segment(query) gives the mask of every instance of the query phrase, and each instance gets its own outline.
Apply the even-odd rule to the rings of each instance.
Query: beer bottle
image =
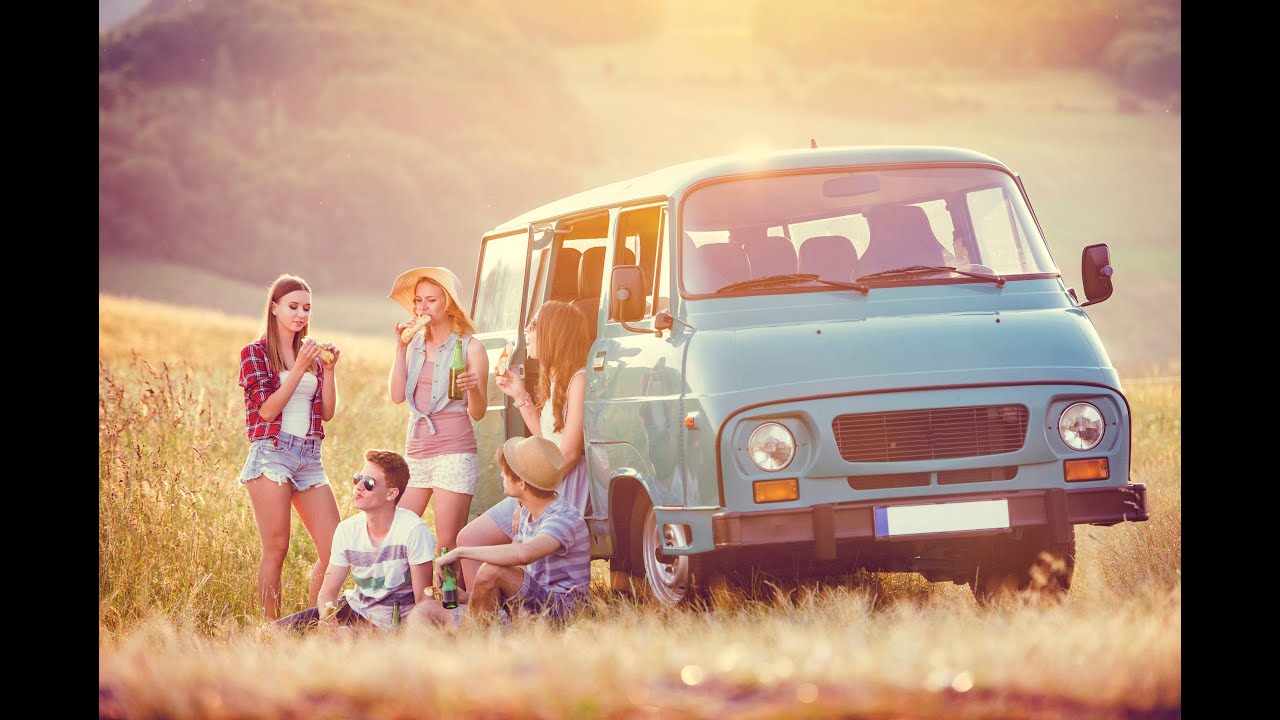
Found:
[[[462,399],[464,395],[463,391],[458,385],[456,376],[465,371],[465,364],[463,356],[461,339],[455,345],[450,366],[448,396],[451,399]]]
[[[401,623],[401,610],[399,601],[393,602],[392,619],[392,627],[398,627]]]
[[[453,609],[457,607],[457,588],[453,565],[443,565],[440,569],[442,581],[441,582],[442,606],[447,609]],[[442,555],[448,552],[448,548],[442,548]]]

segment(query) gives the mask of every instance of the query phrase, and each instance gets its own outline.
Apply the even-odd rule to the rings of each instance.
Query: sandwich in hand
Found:
[[[500,354],[497,359],[494,370],[495,376],[499,376],[504,375],[507,371],[510,363],[511,357],[512,344],[508,341],[504,346]]]
[[[402,343],[409,343],[416,332],[425,327],[432,319],[430,315],[424,315],[419,317],[411,324],[403,329],[400,337]]]
[[[317,340],[316,343],[319,350],[319,359],[326,364],[332,364],[336,357],[331,343],[324,343]],[[307,339],[315,339],[310,337]]]

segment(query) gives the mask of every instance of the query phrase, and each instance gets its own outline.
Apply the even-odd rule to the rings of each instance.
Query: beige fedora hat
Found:
[[[462,286],[456,274],[444,267],[418,267],[403,272],[395,280],[388,297],[397,302],[411,314],[416,314],[413,299],[416,286],[419,281],[425,278],[442,287],[452,300],[460,315],[464,333],[473,334],[478,330],[461,302]]]
[[[563,455],[557,446],[547,439],[535,436],[508,439],[502,446],[502,452],[508,464],[518,477],[534,486],[544,490],[553,491],[557,490],[563,481],[562,463]]]

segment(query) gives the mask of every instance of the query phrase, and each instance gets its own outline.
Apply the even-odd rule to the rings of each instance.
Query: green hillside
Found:
[[[474,239],[482,229],[527,207],[576,189],[579,169],[595,155],[577,101],[566,90],[543,45],[552,30],[497,0],[417,3],[388,0],[354,3],[337,0],[229,0],[186,4],[163,14],[151,7],[99,39],[99,249],[103,254],[129,254],[182,263],[246,281],[287,265],[315,282],[375,288],[408,264],[464,265],[474,259]],[[591,22],[632,27],[628,19],[651,3],[633,3],[593,15]],[[551,5],[578,8],[581,2],[559,2]]]

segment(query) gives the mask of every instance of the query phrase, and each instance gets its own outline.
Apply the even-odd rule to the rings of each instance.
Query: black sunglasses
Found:
[[[367,491],[371,491],[375,488],[376,481],[374,478],[357,473],[353,474],[353,485],[358,485],[363,481],[365,487]]]

